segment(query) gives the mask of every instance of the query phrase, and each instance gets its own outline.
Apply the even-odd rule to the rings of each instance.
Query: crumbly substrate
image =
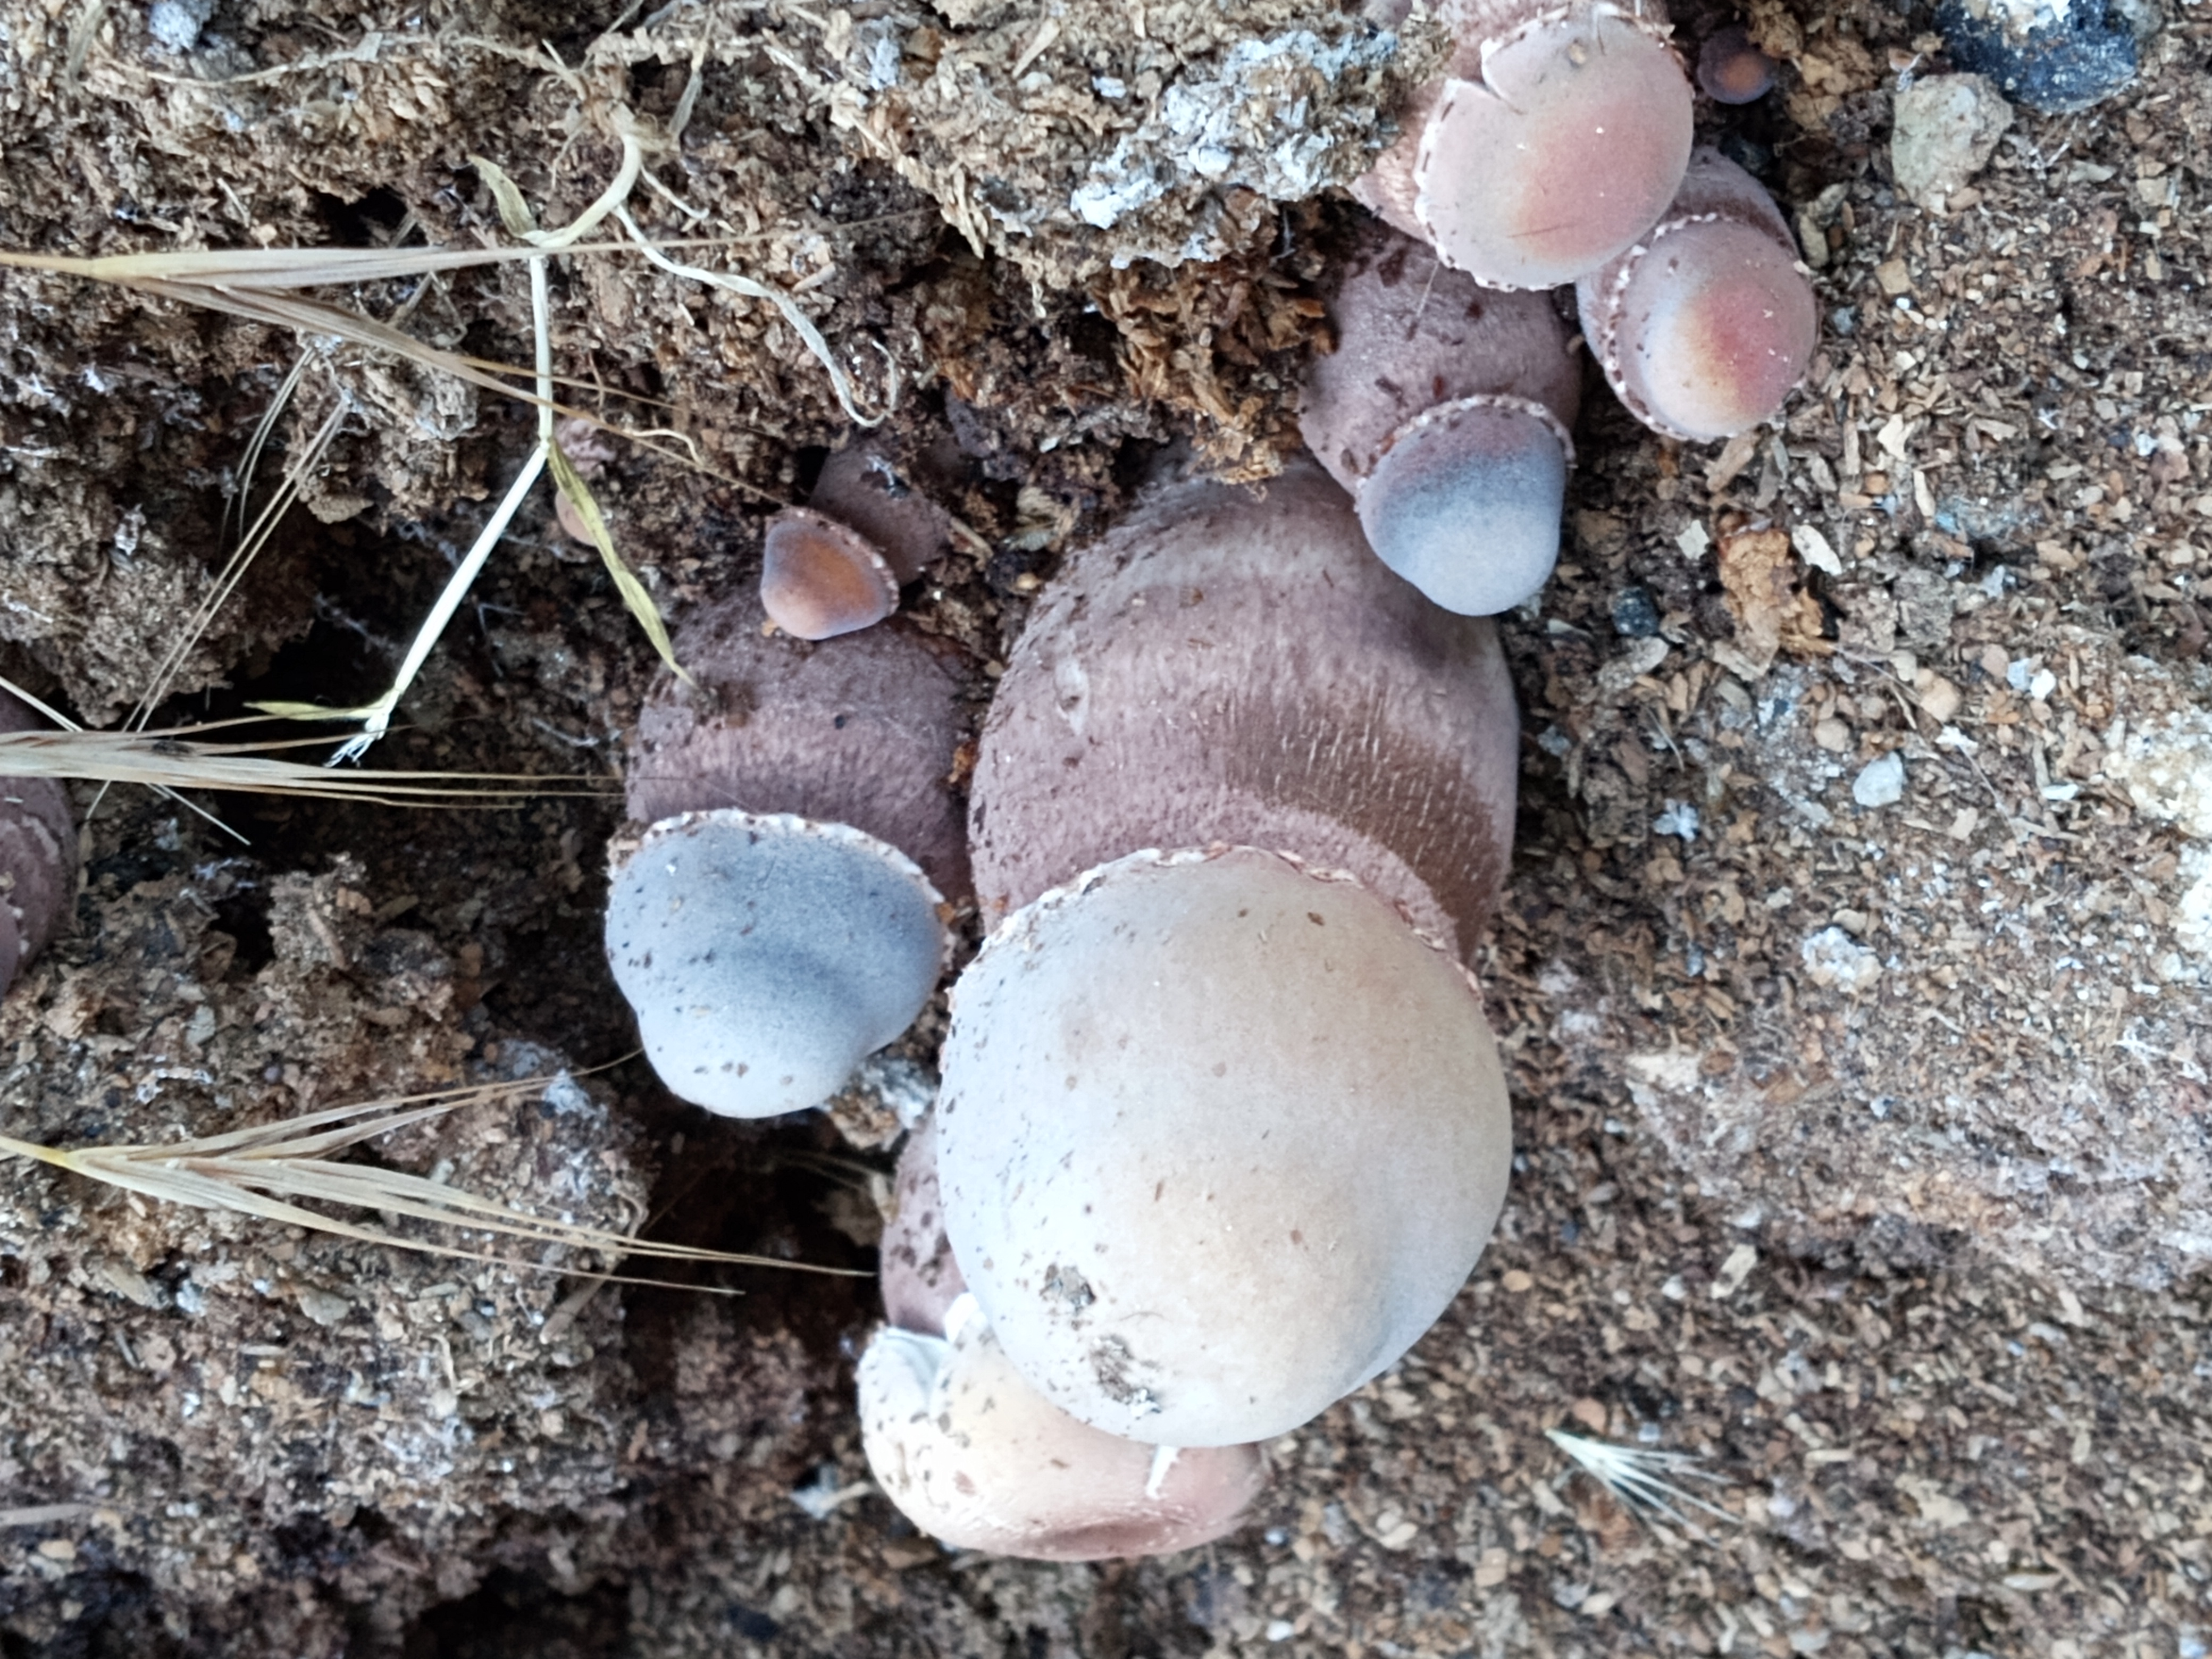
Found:
[[[1090,1569],[946,1556],[866,1487],[850,1388],[871,1286],[763,1269],[704,1274],[735,1298],[433,1259],[128,1200],[46,1168],[0,1163],[0,1644],[57,1654],[1224,1655],[2172,1653],[2212,1639],[2207,1255],[2212,1252],[2212,854],[2201,813],[2212,526],[2212,313],[2204,298],[2212,25],[2177,5],[2136,85],[2085,120],[2021,112],[1988,168],[1938,216],[1893,195],[1885,143],[1895,75],[1942,65],[1891,12],[1759,2],[1748,20],[1784,79],[1719,127],[1760,148],[1820,288],[1823,350],[1779,432],[1697,449],[1650,437],[1593,392],[1559,569],[1535,611],[1504,620],[1524,712],[1522,806],[1511,897],[1480,967],[1512,1074],[1524,1166],[1475,1280],[1405,1365],[1274,1447],[1278,1480],[1245,1532],[1189,1557]],[[1040,578],[1125,503],[1145,441],[1180,434],[1250,477],[1279,453],[1341,203],[1237,196],[1332,182],[1399,71],[1348,52],[1349,20],[1273,0],[1143,7],[1161,102],[1146,102],[1130,5],[1070,4],[1052,38],[1014,4],[846,17],[836,7],[703,6],[592,46],[614,9],[433,5],[377,33],[337,6],[49,8],[0,4],[0,243],[64,252],[382,240],[410,213],[434,241],[498,234],[471,152],[507,167],[550,224],[580,211],[613,176],[612,106],[667,125],[703,40],[703,88],[661,180],[739,240],[732,265],[792,288],[870,398],[899,363],[903,427],[957,438],[974,465],[954,510],[974,532],[909,595],[910,624],[953,641],[980,711]],[[672,1103],[634,1060],[597,940],[611,799],[553,793],[521,811],[434,813],[210,799],[245,847],[158,798],[119,792],[92,816],[78,922],[0,1009],[0,1133],[60,1145],[169,1139],[370,1096],[611,1062],[611,1069],[366,1154],[480,1191],[701,1244],[860,1267],[872,1261],[871,1176],[944,1031],[941,1000],[835,1121],[720,1124]],[[0,275],[0,671],[100,724],[127,710],[221,562],[222,486],[300,346],[288,336],[82,283]],[[342,398],[358,410],[178,683],[179,720],[264,697],[371,697],[524,452],[527,415],[409,368],[319,347],[256,478],[259,498]],[[769,308],[598,255],[556,268],[556,356],[584,406],[696,438],[712,477],[618,446],[592,487],[671,616],[757,574],[760,527],[843,428],[824,376]],[[543,496],[528,507],[373,763],[607,776],[653,667],[594,555],[564,540]],[[1319,150],[1233,152],[1219,179],[1173,185],[1109,228],[1049,205],[1106,167],[1135,178],[1168,85],[1276,88],[1310,70]],[[1702,1456],[1732,1523],[1634,1521],[1543,1437],[1553,1427]],[[526,277],[504,267],[428,284],[408,326],[491,358],[527,361]],[[991,97],[938,123],[919,88],[949,64]],[[1210,228],[1198,262],[1147,264],[1175,223]],[[685,217],[641,190],[640,223],[673,238]],[[865,131],[878,106],[909,124],[894,156]],[[398,283],[347,297],[381,318],[409,299]]]

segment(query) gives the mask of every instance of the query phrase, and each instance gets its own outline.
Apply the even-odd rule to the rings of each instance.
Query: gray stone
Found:
[[[1869,763],[1858,775],[1852,786],[1853,799],[1860,806],[1871,809],[1893,805],[1903,798],[1907,778],[1902,757],[1893,750]]]
[[[1960,74],[1923,78],[1896,95],[1892,143],[1893,173],[1898,187],[1920,206],[1937,209],[1986,164],[2012,119],[2012,110],[1993,83],[1980,75]]]

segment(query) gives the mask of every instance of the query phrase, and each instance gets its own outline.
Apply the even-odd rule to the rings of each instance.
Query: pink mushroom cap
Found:
[[[1671,216],[1624,258],[1577,286],[1585,325],[1610,383],[1632,413],[1661,432],[1699,441],[1730,436],[1774,416],[1802,378],[1819,340],[1817,301],[1780,214],[1754,180],[1715,151],[1699,150]]]
[[[887,617],[898,607],[899,581],[889,562],[866,536],[811,508],[792,507],[781,512],[771,523],[764,542],[761,599],[769,617],[786,632],[803,640],[820,641],[858,631]]]
[[[948,1544],[1034,1560],[1083,1561],[1172,1553],[1206,1543],[1233,1529],[1266,1482],[1265,1462],[1256,1445],[1176,1449],[1121,1439],[1086,1425],[1051,1404],[1021,1376],[967,1297],[946,1340],[890,1328],[878,1332],[862,1357],[858,1380],[864,1449],[880,1487],[917,1526]]]
[[[1480,52],[1480,78],[1447,78],[1430,107],[1412,167],[1413,217],[1446,263],[1498,288],[1547,288],[1573,281],[1618,255],[1660,217],[1680,179],[1693,141],[1693,98],[1680,62],[1660,33],[1607,5],[1540,18]]]
[[[1728,25],[1707,38],[1699,53],[1696,76],[1700,88],[1717,102],[1727,105],[1749,104],[1766,94],[1775,84],[1777,64],[1751,39],[1742,25]]]

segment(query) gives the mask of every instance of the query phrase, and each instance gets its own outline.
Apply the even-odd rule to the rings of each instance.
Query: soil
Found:
[[[2212,1643],[2212,814],[2190,744],[2212,744],[2212,304],[2206,296],[2212,21],[2172,4],[2136,83],[2086,117],[2016,116],[1992,163],[1937,214],[1893,191],[1886,137],[1898,78],[1945,66],[1921,14],[1756,0],[1747,21],[1785,68],[1775,94],[1700,122],[1775,190],[1816,268],[1823,349],[1778,427],[1699,449],[1644,433],[1591,382],[1558,577],[1504,628],[1524,706],[1522,799],[1511,896],[1478,962],[1515,1081],[1518,1176],[1499,1234],[1449,1314],[1401,1366],[1271,1449],[1276,1482],[1243,1532],[1168,1560],[1058,1568],[945,1553],[867,1484],[849,1392],[874,1305],[867,1280],[716,1267],[663,1289],[404,1253],[130,1197],[36,1164],[0,1165],[0,1654],[478,1656],[1706,1653],[2186,1656]],[[0,246],[56,254],[503,240],[477,155],[511,173],[545,224],[566,223],[615,177],[624,120],[655,141],[631,208],[647,233],[793,294],[872,406],[917,448],[962,458],[947,504],[972,532],[914,588],[902,621],[959,646],[977,711],[1059,551],[1110,521],[1159,445],[1182,440],[1231,477],[1263,481],[1292,438],[1298,365],[1328,343],[1320,294],[1353,177],[1427,46],[1387,52],[1353,11],[1273,0],[547,7],[525,0],[365,13],[319,0],[0,3]],[[542,491],[512,527],[370,763],[599,780],[501,812],[197,797],[243,841],[160,796],[79,787],[87,870],[75,925],[0,1005],[0,1133],[58,1146],[173,1140],[349,1100],[562,1071],[564,1081],[369,1150],[376,1160],[674,1240],[865,1270],[898,1120],[885,1096],[927,1072],[941,1006],[833,1114],[758,1127],[708,1121],[659,1089],[605,973],[597,915],[623,739],[657,667],[596,554],[562,536]],[[124,719],[222,568],[252,432],[299,362],[250,500],[300,459],[303,495],[155,702],[161,722],[374,696],[531,442],[528,410],[408,363],[71,276],[0,276],[0,672],[95,726]],[[554,261],[552,339],[568,400],[622,432],[592,483],[622,545],[669,617],[754,576],[765,512],[800,495],[847,422],[818,362],[774,308],[606,252]],[[506,264],[333,296],[483,359],[529,361],[527,274]],[[1638,1518],[1545,1437],[1554,1428],[1695,1457],[1680,1481],[1725,1512]],[[1201,175],[1174,162],[1194,130],[1218,151]],[[1692,42],[1728,16],[1693,3],[1676,20]]]

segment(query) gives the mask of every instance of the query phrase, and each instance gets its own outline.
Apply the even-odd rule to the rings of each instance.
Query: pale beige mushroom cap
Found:
[[[963,1318],[956,1304],[950,1340],[887,1327],[877,1334],[862,1358],[858,1376],[865,1451],[879,1486],[915,1525],[951,1545],[1034,1559],[1075,1561],[1171,1553],[1209,1541],[1232,1529],[1265,1482],[1264,1462],[1255,1446],[1176,1451],[1115,1437],[1085,1425],[1051,1405],[1021,1378],[980,1316]]]
[[[1511,1154],[1507,1088],[1478,994],[1461,967],[1360,884],[1271,852],[1221,849],[1132,855],[1091,872],[1007,919],[957,982],[939,1113],[939,1174],[947,1231],[965,1278],[1013,1364],[1054,1405],[1113,1435],[1184,1447],[1259,1442],[1294,1429],[1396,1361],[1444,1310],[1470,1272],[1504,1203]]]

